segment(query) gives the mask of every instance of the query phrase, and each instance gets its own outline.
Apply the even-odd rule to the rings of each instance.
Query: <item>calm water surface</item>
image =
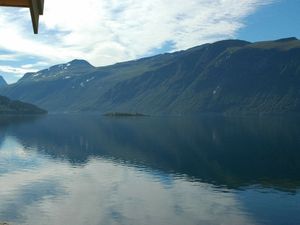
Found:
[[[0,117],[0,223],[38,225],[119,225],[219,225],[269,225],[300,225],[300,118],[263,117],[259,118],[230,118],[216,117],[188,118],[106,118],[99,116],[81,116],[77,115],[67,116],[50,115],[45,117],[35,118],[28,117],[22,118]]]

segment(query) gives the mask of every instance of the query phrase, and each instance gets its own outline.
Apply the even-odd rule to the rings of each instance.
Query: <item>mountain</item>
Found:
[[[18,101],[13,101],[9,99],[6,97],[0,96],[0,114],[19,115],[39,114],[43,114],[47,113],[46,111],[39,108],[31,104]]]
[[[0,87],[7,86],[7,83],[4,78],[0,75]]]
[[[75,60],[66,64],[57,65],[41,71],[27,74],[15,84],[0,88],[0,94],[16,99],[33,103],[50,111],[61,112],[96,111],[101,113],[110,112],[137,112],[145,114],[170,114],[175,115],[194,114],[206,112],[223,113],[300,113],[300,41],[295,38],[286,38],[281,40],[258,42],[252,43],[240,40],[227,40],[199,46],[183,51],[169,53],[103,67],[94,67],[84,60]]]

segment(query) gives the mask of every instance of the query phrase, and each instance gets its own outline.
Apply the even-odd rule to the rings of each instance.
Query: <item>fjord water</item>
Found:
[[[250,224],[300,224],[300,135],[299,118],[268,117],[248,117],[232,118],[217,116],[205,116],[198,118],[172,117],[112,118],[99,116],[75,115],[49,115],[44,117],[1,117],[0,122],[0,223],[38,225],[66,224],[75,225],[79,224],[104,225],[114,224],[137,225],[154,225],[176,224],[180,225],[221,224]]]

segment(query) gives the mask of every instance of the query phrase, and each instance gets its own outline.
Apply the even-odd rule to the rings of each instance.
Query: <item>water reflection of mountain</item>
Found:
[[[2,133],[8,128],[6,127],[12,126],[16,126],[20,124],[23,124],[27,122],[31,122],[40,118],[43,118],[43,115],[23,115],[25,116],[19,115],[1,115],[0,120],[0,131],[2,131]]]
[[[1,115],[0,118],[0,148],[5,138],[6,130],[11,126],[17,126],[20,124],[28,122],[32,122],[32,121],[42,117],[43,116],[35,115],[31,116],[31,115],[24,116],[12,115],[11,116],[7,115]]]
[[[181,118],[105,118],[93,116],[48,116],[43,119],[33,121],[30,123],[20,124],[8,128],[8,133],[16,136],[23,145],[29,148],[36,147],[41,153],[49,155],[54,158],[62,158],[76,164],[85,164],[89,158],[94,157],[112,158],[115,160],[161,170],[187,176],[191,179],[200,179],[204,181],[231,187],[240,187],[244,185],[256,184],[276,186],[282,188],[294,189],[300,185],[300,130],[295,120],[279,118],[247,118],[233,119],[218,117],[206,117],[201,119]]]

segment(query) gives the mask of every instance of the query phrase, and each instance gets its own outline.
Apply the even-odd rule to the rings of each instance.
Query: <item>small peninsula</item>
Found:
[[[104,116],[111,117],[144,117],[149,116],[144,114],[139,113],[135,113],[121,112],[111,112],[103,114]]]
[[[9,98],[2,96],[0,96],[0,115],[32,115],[47,114],[47,111],[40,108],[32,104],[26,103],[19,101],[10,100]]]

